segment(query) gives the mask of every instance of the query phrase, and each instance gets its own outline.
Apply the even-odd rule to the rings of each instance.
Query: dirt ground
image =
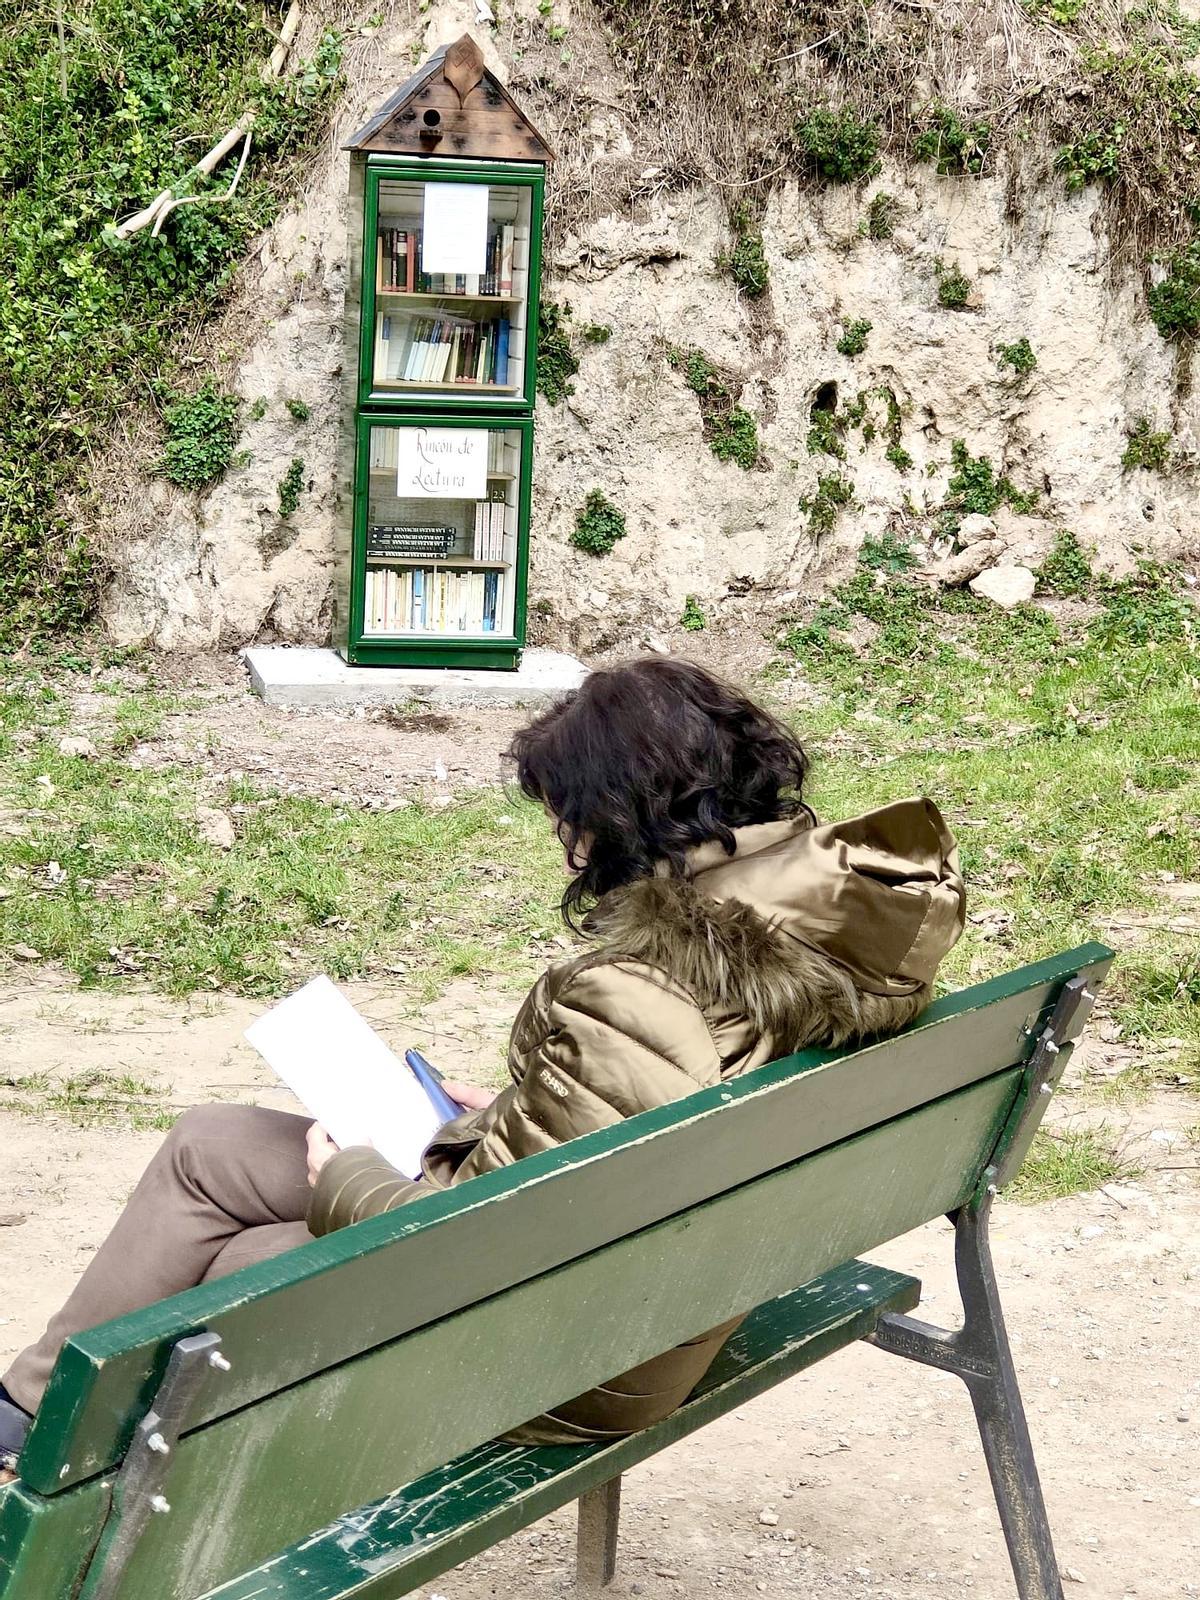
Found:
[[[1200,1371],[1195,1338],[1200,1304],[1200,1198],[1196,1153],[1183,1131],[1196,1117],[1194,1098],[1166,1093],[1103,1113],[1124,1126],[1123,1153],[1144,1175],[1041,1207],[999,1206],[995,1255],[1069,1598],[1158,1600],[1200,1593]],[[859,1346],[819,1365],[630,1474],[626,1486],[620,1576],[613,1599],[690,1600],[708,1594],[924,1600],[952,1596],[1010,1600],[1014,1592],[965,1392],[956,1380]],[[184,1003],[146,994],[81,993],[49,977],[0,988],[0,1078],[132,1077],[159,1087],[149,1106],[178,1108],[211,1098],[289,1105],[240,1034],[260,1005],[221,995]],[[0,1282],[0,1363],[32,1337],[96,1248],[161,1134],[117,1127],[79,1127],[12,1087],[0,1089]],[[415,1041],[446,1068],[482,1079],[494,1072],[511,1007],[463,982],[420,1012],[394,987],[348,985],[352,999],[396,1046]],[[568,1586],[572,1556],[571,1512],[566,1510],[438,1581],[424,1600],[559,1595]],[[957,1313],[949,1226],[935,1223],[877,1253],[878,1259],[922,1277],[926,1318],[951,1323]],[[1072,1088],[1055,1102],[1060,1123],[1097,1115],[1083,1085],[1111,1070],[1112,1055],[1098,1040],[1072,1064]]]

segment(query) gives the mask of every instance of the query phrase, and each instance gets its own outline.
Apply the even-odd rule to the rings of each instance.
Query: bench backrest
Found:
[[[231,1370],[207,1374],[163,1486],[172,1513],[151,1520],[119,1589],[123,1600],[191,1600],[315,1528],[591,1386],[971,1199],[1021,1100],[1025,1059],[1065,980],[1079,973],[1100,982],[1112,953],[1093,944],[938,1001],[906,1032],[852,1052],[807,1051],[591,1135],[78,1336],[64,1349],[22,1460],[30,1539],[102,1518],[112,1472],[155,1392],[174,1341],[205,1329],[218,1333]],[[0,1574],[6,1540],[0,1515]]]

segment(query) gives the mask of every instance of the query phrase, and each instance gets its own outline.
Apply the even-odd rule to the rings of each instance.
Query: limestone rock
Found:
[[[1018,566],[997,566],[983,572],[969,582],[972,592],[1007,609],[1032,600],[1036,586],[1035,574],[1029,568]]]
[[[60,740],[58,747],[59,753],[65,756],[87,759],[95,759],[98,754],[97,748],[91,740],[85,736],[67,735]]]
[[[965,549],[925,568],[925,575],[945,587],[959,587],[971,581],[1002,558],[1006,548],[1002,540],[994,539],[985,539],[970,545]]]
[[[1000,537],[997,524],[991,517],[976,513],[972,513],[962,518],[957,528],[957,539],[962,545],[967,546],[986,540],[991,541]]]
[[[198,806],[195,813],[198,832],[204,841],[220,849],[231,849],[236,841],[236,835],[232,820],[225,812],[210,807]]]
[[[834,549],[851,551],[904,515],[933,519],[946,502],[955,439],[1040,500],[1038,518],[997,510],[991,528],[964,518],[968,550],[1007,538],[1009,559],[1035,566],[1057,527],[1071,528],[1107,572],[1129,571],[1131,543],[1160,561],[1185,552],[1200,517],[1200,477],[1122,473],[1125,432],[1173,391],[1175,353],[1147,317],[1143,297],[1102,269],[1112,250],[1098,187],[1062,203],[1053,181],[1020,223],[1008,215],[1003,175],[950,185],[933,168],[884,161],[878,187],[897,197],[901,224],[889,246],[861,235],[862,194],[785,179],[765,196],[761,223],[771,294],[754,303],[713,263],[730,248],[728,193],[715,185],[659,186],[661,151],[632,91],[624,99],[598,29],[572,29],[572,79],[613,85],[594,112],[589,197],[548,242],[547,299],[569,305],[578,370],[569,404],[538,403],[531,540],[531,588],[552,607],[538,634],[548,646],[589,648],[670,634],[690,593],[706,612],[735,581],[753,617],[772,594],[824,583]],[[237,460],[208,492],[186,494],[147,474],[162,445],[157,420],[133,417],[88,479],[103,513],[104,553],[112,578],[101,609],[116,640],[179,651],[275,640],[325,644],[329,637],[337,507],[347,485],[336,437],[343,369],[352,358],[343,343],[348,211],[346,159],[335,136],[311,160],[299,198],[254,245],[223,316],[206,329],[204,349],[236,356],[220,374],[245,400]],[[463,31],[462,0],[433,0],[422,12],[394,7],[380,24],[336,121],[355,129],[392,93],[398,65]],[[694,347],[726,375],[757,424],[760,456],[752,471],[713,456],[696,394],[667,355]],[[846,457],[836,470],[854,485],[830,539],[799,509],[831,467],[804,451],[815,397],[825,393],[843,418],[861,388],[870,416],[845,431]],[[569,542],[579,508],[597,486],[626,513],[628,533],[599,569]],[[970,315],[951,315],[928,292],[934,256],[958,263],[987,293]],[[1037,369],[1017,394],[993,355],[1018,326],[1037,354]],[[869,344],[849,370],[828,335],[842,314],[873,323]],[[578,112],[577,96],[551,93],[532,109],[552,145]],[[303,459],[305,489],[294,515],[280,523],[278,484],[291,458]],[[1200,396],[1181,402],[1175,432],[1181,451],[1200,446]],[[512,58],[502,36],[483,29],[483,47],[504,80]],[[600,612],[588,597],[601,575],[610,602]],[[579,336],[587,324],[612,330],[601,344]],[[287,398],[310,407],[306,421],[288,413]],[[887,450],[912,457],[900,472]]]

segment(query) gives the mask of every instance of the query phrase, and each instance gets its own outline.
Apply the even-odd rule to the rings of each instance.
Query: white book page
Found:
[[[422,1154],[442,1123],[416,1078],[328,978],[321,975],[248,1027],[245,1036],[340,1147],[370,1143],[408,1178],[420,1175]]]

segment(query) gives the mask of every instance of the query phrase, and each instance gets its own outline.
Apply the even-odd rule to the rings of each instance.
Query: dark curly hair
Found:
[[[809,761],[790,730],[731,686],[690,662],[650,657],[591,674],[579,688],[516,734],[509,751],[523,794],[542,803],[558,820],[560,837],[572,865],[580,867],[561,897],[564,919],[575,928],[601,895],[664,868],[673,876],[685,876],[688,848],[716,839],[732,854],[734,828],[810,812],[800,796]],[[576,853],[587,839],[586,859]]]

